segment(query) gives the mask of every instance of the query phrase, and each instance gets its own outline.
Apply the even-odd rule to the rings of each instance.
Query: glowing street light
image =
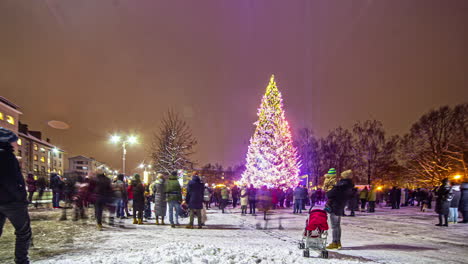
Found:
[[[138,139],[135,135],[131,135],[127,136],[125,140],[121,139],[125,137],[115,134],[110,137],[110,142],[116,144],[121,143],[122,149],[122,154],[123,152],[122,159],[122,164],[123,162],[122,171],[124,172],[122,172],[125,176],[125,170],[126,152],[126,146],[129,145],[133,145],[138,143]]]

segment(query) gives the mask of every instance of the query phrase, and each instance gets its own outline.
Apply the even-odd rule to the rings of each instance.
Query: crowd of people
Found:
[[[324,204],[324,208],[328,213],[332,229],[333,239],[328,249],[341,249],[341,217],[345,215],[346,206],[350,212],[349,216],[355,216],[355,211],[375,212],[376,203],[384,203],[394,209],[399,209],[406,206],[420,206],[422,211],[431,208],[435,196],[435,210],[439,218],[438,226],[446,226],[450,223],[457,223],[459,210],[463,220],[459,223],[468,223],[468,183],[451,182],[447,179],[443,179],[440,186],[430,190],[421,188],[414,190],[394,187],[389,190],[382,190],[375,186],[355,186],[352,181],[352,171],[341,172],[339,180],[328,188],[308,190],[305,186],[299,185],[293,189],[287,189],[247,186],[210,186],[202,181],[200,176],[194,175],[185,188],[180,184],[177,172],[166,174],[159,174],[154,182],[147,184],[143,183],[138,173],[131,177],[120,174],[113,178],[98,172],[94,177],[86,178],[78,174],[70,174],[64,177],[52,172],[48,181],[43,177],[35,178],[32,174],[28,174],[25,181],[22,175],[20,165],[14,154],[14,146],[18,138],[16,134],[4,128],[0,128],[0,237],[6,220],[9,219],[15,229],[16,240],[15,255],[15,263],[29,263],[28,252],[32,239],[28,206],[38,207],[46,190],[50,189],[52,193],[52,208],[63,208],[60,220],[67,220],[67,209],[72,208],[72,220],[88,219],[87,208],[93,208],[98,230],[103,230],[103,212],[107,209],[109,218],[108,225],[115,225],[115,218],[122,225],[122,219],[133,217],[133,224],[142,224],[152,218],[153,212],[156,225],[164,225],[166,214],[169,214],[170,227],[179,226],[179,217],[189,217],[189,222],[186,228],[194,228],[196,215],[198,228],[203,228],[207,220],[206,211],[214,206],[219,208],[222,213],[228,213],[228,205],[235,209],[240,202],[241,215],[256,215],[257,211],[262,211],[265,221],[270,210],[280,208],[293,208],[292,214],[300,214],[308,207]]]

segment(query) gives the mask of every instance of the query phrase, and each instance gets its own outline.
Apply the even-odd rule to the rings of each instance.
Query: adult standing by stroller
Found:
[[[175,228],[176,225],[180,225],[178,220],[180,208],[180,204],[182,200],[181,187],[177,178],[177,171],[173,171],[170,175],[166,185],[165,191],[167,199],[169,210],[169,220],[172,228]],[[175,214],[175,219],[176,217],[175,225],[173,218],[174,210],[176,211]]]
[[[448,217],[449,213],[450,203],[453,197],[453,191],[450,185],[448,178],[446,178],[441,181],[441,186],[438,187],[435,193],[437,197],[436,202],[436,206],[435,210],[439,217],[439,223],[435,225],[437,226],[448,226]]]
[[[28,202],[31,203],[32,203],[33,196],[37,189],[37,182],[34,178],[34,175],[30,173],[28,173],[26,182],[28,194]]]
[[[351,179],[352,177],[352,170],[348,170],[341,173],[341,180],[329,191],[327,193],[328,202],[325,206],[325,210],[329,213],[333,236],[333,240],[331,244],[327,246],[327,249],[341,249],[341,216],[343,216],[344,208],[347,202],[351,195],[351,192],[354,187],[354,185]]]
[[[154,203],[155,203],[154,207],[156,222],[157,225],[161,224],[164,225],[164,219],[166,214],[167,208],[167,203],[165,191],[165,187],[166,181],[163,174],[159,174],[157,179],[156,180],[153,184],[151,189],[154,195]],[[159,222],[159,218],[161,218],[161,222]]]
[[[10,130],[0,127],[0,237],[7,217],[15,229],[16,240],[15,249],[15,263],[20,264],[25,264],[29,263],[28,255],[28,251],[31,241],[32,234],[30,226],[30,219],[28,211],[28,204],[25,184],[18,161],[14,153],[14,145],[18,139],[17,135]]]
[[[187,193],[186,202],[190,210],[190,218],[189,223],[185,228],[193,228],[194,220],[194,214],[198,215],[197,216],[197,220],[198,228],[201,229],[202,227],[202,213],[204,197],[204,185],[198,175],[194,175],[192,179],[189,183],[187,189]]]
[[[463,220],[458,223],[468,223],[468,182],[465,182],[461,184],[460,188],[461,192],[460,203],[460,210],[462,213]]]

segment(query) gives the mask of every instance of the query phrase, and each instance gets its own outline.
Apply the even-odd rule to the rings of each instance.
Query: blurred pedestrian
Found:
[[[15,229],[16,242],[15,243],[15,263],[20,264],[25,264],[29,263],[28,250],[31,243],[32,235],[30,224],[30,219],[28,211],[28,202],[24,179],[22,175],[19,163],[14,153],[14,147],[18,139],[17,135],[10,130],[0,127],[0,237],[7,218]]]
[[[34,178],[34,175],[30,173],[28,173],[26,181],[27,188],[28,194],[28,201],[31,205],[33,198],[33,196],[37,189],[37,182]]]
[[[87,217],[85,211],[85,202],[88,198],[89,196],[88,191],[89,183],[84,180],[83,176],[79,175],[77,178],[75,185],[76,190],[77,190],[73,198],[72,197],[73,201],[74,211],[72,219],[73,221],[77,221],[80,219],[84,220],[88,218]]]
[[[368,212],[370,213],[374,213],[375,211],[375,206],[377,198],[377,190],[376,186],[372,186],[370,189],[370,190],[368,193],[367,199],[368,203]]]
[[[60,176],[56,173],[51,173],[50,176],[49,186],[52,191],[53,196],[52,200],[53,208],[60,208],[60,201],[63,188],[63,182]]]
[[[458,223],[468,223],[468,182],[465,182],[461,184],[460,189],[461,191],[460,204],[459,208],[462,213],[463,220]]]
[[[118,174],[116,179],[112,184],[112,188],[114,193],[116,210],[116,217],[119,219],[124,219],[125,215],[124,214],[124,197],[126,194],[126,189],[124,181],[124,175],[122,174]]]
[[[111,183],[111,179],[109,179],[103,172],[99,172],[93,180],[93,190],[95,201],[94,200],[95,212],[95,217],[97,222],[97,226],[98,230],[102,230],[103,226],[102,224],[103,214],[104,209],[107,209],[109,212],[109,225],[112,226],[114,225],[114,221],[115,209],[113,198],[113,191]]]
[[[305,188],[301,187],[303,186],[299,184],[295,189],[293,194],[294,196],[294,208],[293,212],[294,214],[298,213],[302,213],[303,208],[302,204],[307,197],[307,194]]]
[[[241,213],[242,215],[246,215],[247,213],[248,197],[248,193],[247,186],[243,185],[240,192],[240,199],[241,209]]]
[[[44,176],[39,176],[36,183],[38,193],[35,200],[35,208],[37,208],[39,204],[39,200],[40,201],[42,202],[42,198],[45,190],[47,186],[47,184],[46,180]]]
[[[232,207],[235,208],[236,208],[239,198],[239,189],[237,185],[234,185],[231,190],[232,202]]]
[[[259,212],[260,211],[263,212],[264,218],[264,220],[267,220],[267,215],[268,211],[272,209],[272,194],[271,190],[268,189],[267,186],[262,186],[257,195],[258,205],[257,204]]]
[[[220,191],[221,196],[221,200],[219,208],[222,210],[222,213],[225,213],[225,209],[227,206],[229,199],[229,191],[226,185],[221,187],[221,193]]]
[[[359,193],[359,197],[361,204],[361,212],[364,212],[366,208],[367,198],[368,194],[368,190],[367,186]]]
[[[208,209],[210,208],[210,204],[212,199],[212,196],[211,191],[208,184],[206,182],[204,189],[204,202],[207,210]]]

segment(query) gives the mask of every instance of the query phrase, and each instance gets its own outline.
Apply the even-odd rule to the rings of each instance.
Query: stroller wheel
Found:
[[[311,257],[310,256],[310,253],[308,249],[307,249],[303,251],[303,256],[307,258]]]
[[[305,249],[305,243],[304,242],[300,242],[299,245],[299,249]]]
[[[321,258],[326,259],[328,259],[328,251],[325,250],[321,252]]]

